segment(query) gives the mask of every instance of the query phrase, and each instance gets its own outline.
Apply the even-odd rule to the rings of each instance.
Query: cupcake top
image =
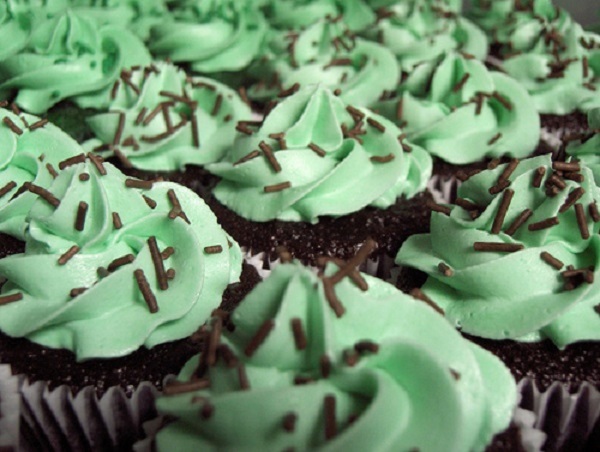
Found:
[[[245,218],[255,221],[281,220],[317,222],[320,215],[338,216],[357,211],[368,205],[384,208],[393,204],[399,196],[410,197],[424,189],[431,171],[431,158],[424,150],[405,141],[401,131],[390,121],[365,109],[348,106],[329,90],[319,85],[310,85],[296,92],[297,85],[287,92],[288,96],[272,109],[261,123],[240,122],[237,127],[238,133],[233,146],[223,162],[207,166],[209,170],[223,179],[214,190],[215,197],[223,204]]]
[[[359,31],[374,23],[376,19],[376,15],[368,4],[368,0],[284,0],[267,0],[263,8],[264,13],[271,26],[277,29],[292,30],[300,30],[308,27],[326,18],[335,18],[344,22],[351,31]]]
[[[397,262],[418,268],[430,275],[422,290],[445,311],[446,317],[464,332],[487,338],[531,341],[549,339],[560,348],[577,341],[600,340],[600,293],[597,273],[600,268],[600,217],[597,204],[600,198],[600,192],[589,169],[579,162],[552,162],[548,155],[520,161],[514,160],[510,163],[476,174],[459,187],[457,205],[451,208],[442,206],[432,213],[430,234],[414,235],[404,243],[397,256]]]
[[[386,91],[394,89],[399,79],[399,69],[394,55],[383,46],[358,38],[337,18],[326,18],[312,24],[297,33],[285,32],[273,32],[269,41],[269,47],[263,57],[259,59],[253,73],[261,82],[248,90],[249,96],[260,99],[268,99],[274,97],[277,93],[298,83],[303,84],[320,83],[329,88],[341,90],[340,98],[345,102],[358,106],[370,106]]]
[[[497,45],[499,56],[503,59],[502,66],[503,70],[516,79],[531,93],[538,109],[542,113],[563,115],[578,110],[585,111],[600,106],[600,96],[596,93],[600,86],[600,36],[594,33],[584,31],[580,25],[573,21],[567,12],[554,6],[550,0],[535,0],[531,2],[518,2],[510,0],[501,0],[492,2],[480,2],[479,7],[475,9],[475,17],[479,24],[486,28]]]
[[[463,338],[431,307],[404,294],[378,279],[357,273],[354,261],[328,266],[323,274],[318,275],[296,263],[279,265],[268,278],[254,289],[231,317],[231,328],[221,326],[220,318],[212,320],[204,355],[189,361],[179,376],[180,382],[169,385],[157,403],[158,412],[178,418],[157,433],[158,451],[176,445],[181,450],[243,447],[264,450],[374,450],[482,450],[493,435],[508,426],[515,400],[515,384],[508,371],[498,359]]]
[[[103,164],[99,157],[91,155],[87,158],[83,154],[63,161],[59,166],[62,170],[47,188],[31,184],[28,189],[39,196],[26,218],[25,252],[0,259],[0,275],[7,280],[0,292],[0,329],[10,336],[25,337],[50,348],[65,348],[74,352],[78,360],[124,356],[143,345],[149,348],[157,344],[189,336],[204,322],[212,310],[219,305],[222,292],[229,283],[238,279],[241,266],[241,254],[239,248],[218,225],[212,212],[192,191],[173,183],[141,181],[127,178],[110,164]]]
[[[427,0],[414,0],[405,2],[383,2],[389,3],[378,9],[379,19],[375,25],[369,29],[367,35],[390,49],[396,56],[402,70],[409,73],[422,62],[430,61],[451,50],[459,50],[473,55],[478,59],[483,60],[487,54],[487,39],[483,31],[467,19],[461,16],[455,9],[456,5],[443,2]]]
[[[86,148],[95,152],[105,152],[109,155],[116,154],[126,166],[147,170],[163,171],[183,169],[186,164],[199,165],[219,161],[233,141],[236,123],[241,120],[248,120],[253,116],[249,107],[236,92],[215,80],[202,77],[189,77],[181,70],[171,64],[157,62],[145,67],[136,67],[122,71],[112,90],[111,101],[107,112],[92,116],[87,120],[96,137],[85,144]]]
[[[148,39],[151,27],[162,22],[168,13],[168,9],[166,5],[166,0],[70,0],[71,6],[74,10],[81,14],[89,16],[101,24],[112,24],[126,27],[132,31],[139,37],[144,40]]]
[[[567,142],[566,153],[580,161],[590,168],[594,176],[597,185],[600,184],[600,108],[596,108],[588,112],[588,119],[589,131],[580,135],[576,135],[567,137]]]
[[[24,219],[37,197],[27,189],[25,184],[30,182],[36,185],[45,186],[51,182],[59,167],[59,162],[67,158],[80,154],[82,150],[80,146],[66,134],[46,120],[20,112],[14,105],[12,110],[0,107],[0,154],[1,158],[0,171],[0,231],[24,239]]]
[[[540,119],[532,99],[519,83],[502,73],[489,71],[484,64],[467,54],[451,52],[417,66],[398,86],[395,95],[377,103],[373,108],[399,125],[413,143],[421,146],[434,155],[452,164],[462,164],[480,161],[486,157],[499,157],[505,155],[524,158],[537,147],[540,131]]]
[[[189,0],[176,0],[170,3],[171,14],[160,23],[152,28],[149,48],[154,55],[177,62],[189,63],[194,71],[209,73],[224,71],[238,71],[248,66],[258,53],[267,28],[266,21],[254,3],[249,0],[211,0],[207,1]]]
[[[17,93],[15,103],[27,111],[34,113],[42,113],[61,100],[70,99],[81,107],[101,108],[107,105],[111,88],[123,68],[139,64],[149,64],[150,58],[144,45],[135,35],[121,27],[109,25],[100,25],[91,19],[68,9],[53,17],[40,21],[32,31],[26,45],[15,54],[0,60],[0,98],[8,98],[13,91]]]

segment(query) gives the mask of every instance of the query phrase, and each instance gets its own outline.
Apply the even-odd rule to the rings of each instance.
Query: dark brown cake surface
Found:
[[[75,392],[89,384],[95,387],[99,396],[110,387],[120,385],[129,396],[141,381],[148,381],[160,389],[165,376],[178,373],[187,360],[200,351],[201,341],[200,335],[193,335],[188,338],[159,345],[150,349],[142,348],[124,357],[109,359],[99,359],[77,362],[73,353],[68,350],[51,349],[32,342],[24,338],[12,338],[0,332],[0,363],[6,363],[11,365],[13,373],[26,375],[30,382],[41,380],[48,381],[51,388],[66,384]],[[223,295],[222,307],[231,309],[255,286],[259,279],[256,269],[244,263],[241,282],[230,285]]]

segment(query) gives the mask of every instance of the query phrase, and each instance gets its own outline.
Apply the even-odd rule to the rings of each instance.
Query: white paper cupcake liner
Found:
[[[99,399],[91,386],[82,389],[74,396],[69,387],[63,386],[50,390],[45,382],[36,382],[32,384],[25,382],[21,389],[21,417],[19,450],[27,451],[50,450],[129,450],[134,443],[144,437],[142,423],[157,417],[154,402],[157,391],[150,383],[142,382],[128,399],[121,387],[111,387]]]
[[[525,409],[533,411],[536,415],[535,428],[544,432],[547,438],[543,446],[543,451],[567,451],[600,450],[600,392],[595,387],[588,383],[583,383],[577,393],[571,394],[558,382],[554,383],[544,391],[540,391],[532,380],[524,379],[519,384],[519,390],[522,396],[520,406]]]
[[[20,404],[19,387],[20,385],[19,378],[12,375],[10,366],[6,365],[0,365],[0,450],[17,450],[18,446],[20,417]]]

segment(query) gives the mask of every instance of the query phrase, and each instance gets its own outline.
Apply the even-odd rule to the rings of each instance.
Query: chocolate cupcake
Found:
[[[598,232],[600,217],[596,211],[600,193],[590,170],[578,162],[552,162],[547,155],[507,164],[471,177],[459,188],[456,207],[442,206],[431,216],[431,234],[413,236],[406,241],[396,258],[399,264],[415,267],[429,275],[421,293],[435,302],[451,322],[464,333],[482,338],[476,342],[502,356],[518,378],[530,376],[542,387],[556,380],[575,389],[585,380],[600,386],[600,377],[596,363],[600,354],[600,323],[598,290]]]
[[[297,450],[410,450],[481,450],[492,441],[492,437],[508,427],[516,400],[515,384],[508,371],[498,359],[464,339],[431,307],[403,294],[390,285],[356,271],[355,266],[369,253],[372,243],[368,243],[350,263],[336,261],[341,267],[330,264],[318,275],[296,263],[280,264],[265,281],[257,286],[227,321],[213,318],[203,354],[189,361],[179,377],[165,388],[164,395],[157,402],[157,410],[171,420],[155,434],[157,451],[174,446],[184,451],[199,447],[254,448],[264,450],[280,450],[292,447]],[[256,407],[261,405],[261,415],[256,417]]]
[[[259,123],[240,122],[235,142],[223,161],[206,167],[209,171],[222,178],[213,191],[214,198],[208,202],[223,226],[239,243],[253,254],[264,252],[272,256],[277,246],[284,246],[298,258],[314,262],[317,256],[324,254],[347,258],[370,234],[380,245],[378,256],[394,253],[404,236],[427,228],[425,202],[428,197],[423,192],[431,170],[431,158],[424,150],[405,141],[400,130],[391,122],[367,110],[349,106],[323,86],[314,85],[306,87],[284,99]]]

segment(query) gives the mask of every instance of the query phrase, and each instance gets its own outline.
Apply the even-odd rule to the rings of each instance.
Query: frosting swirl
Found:
[[[30,182],[44,187],[52,181],[52,172],[58,170],[59,162],[65,159],[81,153],[82,149],[76,142],[58,128],[44,120],[34,116],[23,113],[17,114],[4,108],[0,108],[0,175],[0,231],[24,239],[24,219],[37,197],[22,188],[25,183]]]
[[[472,176],[459,189],[460,207],[456,205],[448,216],[432,212],[431,233],[412,236],[402,245],[396,262],[418,268],[430,275],[422,290],[444,310],[448,319],[467,333],[493,339],[538,340],[549,338],[560,348],[577,341],[600,340],[600,315],[595,311],[600,300],[597,272],[600,267],[600,215],[596,212],[600,193],[589,169],[577,163],[551,162],[549,155],[524,160],[515,166],[516,161]],[[440,272],[440,262],[451,270]]]
[[[480,2],[479,8],[475,8],[475,20],[491,34],[499,49],[499,53],[503,60],[501,65],[503,70],[517,80],[530,92],[540,113],[564,115],[577,110],[585,111],[600,106],[600,101],[597,92],[600,88],[600,38],[597,34],[585,31],[563,9],[555,7],[550,0],[536,0],[516,7],[515,1],[501,0],[487,3]]]
[[[99,26],[91,19],[81,16],[70,10],[66,10],[60,14],[40,22],[32,32],[27,44],[19,53],[0,60],[0,97],[7,97],[13,91],[17,91],[15,103],[32,113],[42,113],[58,102],[68,98],[84,108],[89,107],[97,108],[107,105],[111,86],[118,77],[122,68],[150,62],[150,57],[143,43],[134,35],[123,28],[112,26]]]
[[[256,6],[249,0],[212,0],[200,2],[195,0],[178,0],[172,4],[171,15],[162,23],[152,27],[149,48],[154,55],[170,59],[175,62],[189,62],[193,70],[205,73],[240,70],[248,66],[257,55],[263,40],[267,28],[266,21]]]
[[[395,54],[402,70],[409,73],[422,62],[434,60],[443,54],[453,50],[459,50],[475,56],[478,60],[483,60],[487,53],[487,39],[482,30],[466,18],[462,17],[450,6],[441,3],[428,0],[416,0],[408,2],[397,2],[378,10],[380,18],[375,26],[368,30],[367,36],[380,42]]]
[[[343,21],[350,30],[355,31],[362,30],[375,22],[376,16],[365,0],[309,0],[269,0],[264,8],[266,18],[269,20],[270,25],[278,29],[285,29],[300,30],[328,17]]]
[[[85,147],[96,152],[107,150],[111,154],[117,148],[121,159],[126,160],[131,166],[145,170],[172,170],[183,169],[186,164],[202,165],[220,160],[228,147],[232,144],[237,121],[251,118],[251,111],[235,91],[214,80],[202,77],[187,77],[185,72],[168,63],[156,63],[143,68],[133,68],[129,71],[123,71],[116,85],[108,111],[88,118],[89,123],[97,138],[86,143]]]
[[[538,143],[540,131],[540,119],[532,99],[519,83],[502,73],[488,71],[484,64],[470,56],[457,53],[450,53],[424,63],[414,69],[398,87],[395,97],[377,103],[373,108],[399,125],[410,140],[441,159],[454,164],[462,164],[480,161],[486,157],[499,157],[505,155],[524,157],[532,153]]]
[[[33,205],[26,220],[25,253],[13,255],[0,260],[0,275],[7,280],[2,289],[0,329],[10,336],[23,337],[52,348],[65,348],[73,351],[78,360],[124,356],[142,346],[151,347],[157,344],[185,337],[195,332],[220,301],[222,293],[228,283],[238,279],[241,266],[241,254],[239,248],[218,225],[212,212],[193,192],[176,184],[164,182],[150,183],[127,178],[111,165],[99,163],[99,157],[93,157],[94,161],[67,166],[47,189],[40,188],[40,198]]]
[[[207,166],[208,170],[223,178],[214,189],[214,196],[226,206],[245,218],[255,221],[266,221],[274,219],[317,222],[320,215],[340,216],[359,210],[368,205],[385,208],[393,204],[399,196],[410,197],[424,189],[431,171],[431,157],[422,149],[402,141],[401,132],[393,123],[365,109],[348,107],[329,90],[318,85],[311,85],[286,98],[271,111],[254,132],[254,125],[239,123],[237,136],[233,146],[223,162]]]
[[[341,21],[329,18],[318,21],[299,33],[274,33],[269,43],[269,50],[258,62],[254,71],[256,76],[262,82],[249,89],[249,96],[261,99],[269,99],[285,88],[292,86],[296,83],[304,84],[319,83],[329,88],[341,90],[340,98],[345,102],[358,106],[370,106],[386,91],[394,89],[399,78],[399,69],[394,55],[383,46],[355,37]]]
[[[190,360],[180,375],[181,380],[197,379],[210,381],[210,388],[160,398],[157,402],[158,411],[178,418],[157,434],[158,451],[174,446],[185,451],[202,446],[210,450],[224,447],[269,450],[280,450],[290,447],[300,450],[407,450],[415,447],[424,450],[482,450],[494,433],[508,426],[515,400],[515,385],[508,371],[498,359],[465,340],[435,311],[378,279],[360,275],[368,287],[364,292],[346,278],[336,282],[333,291],[346,310],[340,317],[330,307],[324,287],[325,280],[297,264],[284,264],[276,268],[270,276],[254,290],[232,315],[233,332],[223,331],[216,365],[210,365],[202,376],[198,358]],[[257,349],[251,346],[263,324],[271,326]],[[330,279],[339,269],[331,265],[324,275]],[[261,406],[260,416],[256,415],[256,406]],[[443,434],[431,435],[432,428]],[[205,365],[208,354],[199,361]]]

